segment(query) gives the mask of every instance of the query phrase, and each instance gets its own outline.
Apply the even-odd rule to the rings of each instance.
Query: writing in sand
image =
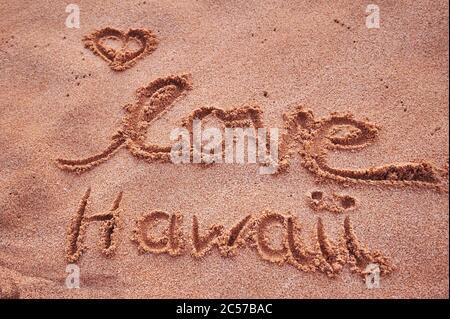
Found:
[[[275,173],[281,173],[288,170],[291,158],[298,152],[303,167],[320,178],[348,184],[359,183],[368,185],[401,186],[415,186],[447,191],[448,183],[448,163],[442,169],[426,161],[385,164],[379,166],[354,169],[332,167],[328,161],[329,152],[354,152],[375,143],[380,127],[366,120],[357,120],[350,114],[333,113],[328,117],[317,119],[311,110],[300,105],[283,114],[284,130],[281,138],[280,149],[277,153]],[[109,146],[99,153],[83,159],[66,159],[60,158],[56,160],[58,167],[64,170],[81,174],[105,162],[121,149],[125,148],[136,158],[152,163],[171,163],[171,145],[150,144],[145,141],[149,127],[171,107],[175,101],[183,97],[192,87],[190,74],[156,79],[143,88],[138,88],[136,102],[124,106],[126,113],[122,121],[122,125],[112,137]],[[225,127],[248,127],[259,129],[264,127],[261,108],[257,105],[250,105],[225,110],[214,107],[200,107],[184,118],[180,124],[192,133],[192,122],[212,116],[222,122]]]
[[[254,249],[263,260],[280,265],[290,265],[304,272],[320,272],[332,277],[339,273],[347,264],[353,273],[364,275],[365,268],[372,263],[379,265],[382,276],[391,273],[394,269],[390,260],[377,251],[370,251],[359,242],[350,221],[349,217],[345,217],[340,238],[336,241],[329,239],[321,219],[317,218],[315,244],[309,248],[302,240],[301,221],[292,214],[267,211],[247,215],[228,228],[221,224],[205,225],[194,214],[190,222],[190,234],[186,236],[183,213],[170,213],[158,210],[143,214],[137,219],[130,239],[136,244],[138,254],[166,254],[174,257],[186,254],[189,249],[192,258],[203,258],[215,249],[222,256],[228,258],[235,256],[240,248],[248,247]],[[104,257],[112,257],[118,249],[120,235],[120,205],[123,193],[118,194],[111,207],[107,212],[85,216],[86,209],[91,192],[89,188],[82,198],[80,205],[68,228],[66,252],[67,262],[78,262],[86,247],[85,242],[86,230],[96,222],[100,223],[100,247]],[[281,234],[274,230],[281,229]]]

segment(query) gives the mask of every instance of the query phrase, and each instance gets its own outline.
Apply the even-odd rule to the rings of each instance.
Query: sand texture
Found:
[[[449,298],[449,207],[448,1],[376,1],[380,9],[380,28],[367,29],[365,1],[148,1],[79,1],[80,28],[66,27],[65,1],[1,1],[0,7],[0,298],[437,298]],[[192,136],[197,118],[208,127],[233,128],[279,128],[279,154],[275,161],[267,156],[258,164],[194,163],[172,163],[170,131],[182,127]],[[381,288],[367,289],[367,266],[379,265]],[[80,289],[68,289],[66,266],[76,265],[80,271]],[[275,167],[273,174],[261,174],[261,168]],[[188,149],[189,159],[197,156],[195,146]]]

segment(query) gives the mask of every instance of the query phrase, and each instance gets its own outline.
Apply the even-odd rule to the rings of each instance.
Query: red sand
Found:
[[[211,1],[117,1],[107,6],[93,1],[80,1],[80,29],[65,28],[65,3],[7,1],[0,4],[0,109],[0,298],[89,298],[93,297],[182,298],[206,297],[341,298],[449,298],[448,227],[448,1],[419,1],[407,4],[380,0],[381,29],[365,28],[365,1],[314,2],[234,1],[223,3]],[[280,128],[283,133],[279,173],[260,176],[257,165],[174,165],[168,160],[169,132],[189,122],[190,115],[211,113],[224,123]],[[86,44],[93,32],[105,28],[126,41],[127,30],[134,29],[150,42],[133,53],[110,51],[97,55]],[[381,289],[367,289],[361,272],[369,262],[378,262],[382,271]],[[66,289],[66,265],[75,261],[80,268],[80,289]]]

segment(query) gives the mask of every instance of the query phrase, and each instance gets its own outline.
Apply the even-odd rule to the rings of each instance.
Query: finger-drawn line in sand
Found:
[[[440,169],[427,162],[415,162],[385,165],[376,167],[357,169],[350,169],[334,168],[328,165],[327,156],[330,151],[355,151],[366,147],[375,142],[380,128],[367,120],[357,120],[349,113],[342,114],[338,113],[333,113],[328,117],[316,121],[311,110],[299,106],[284,115],[286,133],[282,141],[284,145],[281,150],[280,169],[285,170],[289,165],[289,159],[292,155],[296,144],[301,144],[300,154],[302,158],[302,165],[310,171],[320,177],[346,183],[355,183],[393,185],[405,185],[429,187],[440,191],[445,189],[448,181],[444,181],[445,169]]]
[[[330,196],[326,196],[322,191],[312,191],[308,196],[308,205],[316,211],[328,211],[334,213],[341,213],[355,209],[357,202],[355,198],[349,195],[334,193]]]
[[[111,68],[116,71],[122,71],[131,67],[135,64],[137,60],[151,53],[156,49],[158,42],[157,38],[150,30],[142,29],[129,29],[126,33],[113,28],[107,27],[100,30],[97,30],[82,38],[86,48],[88,48],[107,62]],[[108,42],[118,42],[119,46],[115,48],[108,44]],[[137,48],[131,48],[134,44]]]
[[[187,91],[191,89],[189,75],[183,75],[181,76],[171,76],[153,81],[148,85],[137,90],[137,101],[133,104],[128,104],[124,106],[126,114],[122,122],[122,128],[113,135],[111,144],[102,152],[88,158],[76,160],[56,159],[57,163],[62,169],[79,173],[90,169],[102,163],[108,159],[118,150],[124,146],[136,157],[152,162],[170,162],[170,146],[165,147],[153,144],[149,144],[145,143],[145,135],[150,124],[164,113],[173,102]]]
[[[312,247],[308,247],[301,239],[302,229],[298,218],[289,213],[283,214],[265,210],[260,214],[250,214],[246,216],[228,230],[222,224],[213,224],[206,228],[201,226],[198,218],[194,215],[192,219],[191,244],[192,248],[191,255],[196,258],[202,258],[215,247],[222,257],[232,257],[236,255],[239,248],[246,246],[255,248],[262,259],[280,265],[289,264],[302,271],[309,272],[320,272],[332,277],[340,273],[345,265],[349,265],[352,272],[363,276],[368,264],[376,264],[380,267],[381,275],[386,275],[393,272],[395,268],[389,260],[377,251],[370,251],[361,245],[354,232],[348,216],[344,220],[343,233],[336,243],[328,238],[321,219],[317,219],[316,244]],[[156,210],[149,213],[145,213],[137,219],[132,234],[131,241],[137,245],[138,253],[167,254],[174,257],[184,254],[186,250],[186,241],[183,229],[183,215],[179,213],[170,214],[163,211]],[[86,248],[84,244],[84,238],[88,224],[95,221],[103,221],[100,235],[102,252],[105,257],[111,257],[117,248],[118,237],[119,207],[122,197],[122,192],[118,193],[109,212],[85,216],[91,190],[87,189],[82,199],[78,209],[68,228],[66,258],[69,263],[77,262]],[[281,228],[281,247],[275,248],[272,243],[273,237],[273,231],[276,227]]]
[[[200,235],[201,231],[197,217],[194,214],[192,224],[192,255],[195,257],[202,257],[211,251],[213,247],[217,247],[221,255],[225,257],[235,256],[237,248],[243,246],[245,243],[245,236],[247,232],[247,226],[252,216],[248,215],[228,231],[226,231],[223,225],[214,224],[208,228],[205,235]]]
[[[340,273],[345,265],[349,265],[352,272],[364,276],[364,272],[368,264],[373,263],[379,265],[382,275],[386,275],[394,271],[392,263],[378,251],[372,252],[363,247],[359,242],[347,216],[344,222],[343,234],[336,243],[328,239],[321,218],[318,219],[316,234],[316,246],[308,247],[301,241],[301,227],[298,219],[290,214],[281,214],[268,211],[264,211],[262,214],[248,215],[227,231],[222,224],[212,224],[204,231],[195,215],[192,220],[191,244],[192,248],[191,255],[196,258],[202,258],[216,247],[220,255],[224,257],[231,257],[236,255],[240,247],[246,246],[255,248],[262,259],[280,265],[289,264],[304,272],[320,272],[332,277]],[[182,224],[183,217],[180,213],[171,214],[161,211],[154,211],[145,214],[136,221],[136,225],[131,240],[137,245],[138,253],[167,254],[174,257],[185,254],[186,242]],[[282,229],[282,248],[274,248],[268,236],[274,226]],[[155,229],[162,223],[166,227]]]
[[[195,119],[202,120],[209,116],[217,119],[221,121],[225,127],[243,127],[263,128],[262,111],[258,105],[250,105],[241,107],[225,110],[215,107],[200,107],[191,112],[187,117],[182,120],[182,125],[192,131],[192,124]]]
[[[119,207],[122,197],[122,192],[120,192],[114,201],[110,210],[105,213],[100,213],[89,216],[85,216],[86,211],[91,190],[88,188],[82,199],[78,209],[69,226],[67,236],[66,258],[68,262],[77,262],[86,248],[84,241],[88,224],[92,222],[102,222],[100,230],[100,246],[102,249],[102,254],[108,257],[113,256],[117,248],[117,240],[119,228],[119,215],[120,211]]]
[[[167,253],[173,256],[180,255],[184,248],[184,241],[180,232],[180,228],[182,221],[182,214],[175,214],[169,215],[168,213],[160,211],[155,211],[148,214],[146,214],[136,222],[136,229],[132,238],[134,242],[138,243],[138,248],[140,253],[150,252],[158,254]],[[149,229],[153,228],[158,221],[168,221],[169,227],[164,232],[163,236],[159,238],[156,238],[149,233]]]
[[[337,243],[328,239],[321,219],[319,218],[317,223],[316,238],[316,247],[312,248],[306,246],[299,237],[301,230],[300,224],[297,218],[289,214],[287,216],[277,213],[266,211],[255,223],[259,225],[256,229],[257,238],[256,243],[258,251],[263,259],[280,264],[287,263],[305,272],[322,272],[332,277],[339,273],[345,265],[349,265],[352,272],[362,275],[366,266],[370,263],[375,263],[380,265],[381,275],[386,275],[394,271],[395,268],[387,258],[377,251],[371,252],[362,246],[355,235],[348,216],[344,219],[344,229],[343,234]],[[264,232],[270,223],[282,225],[285,230],[283,247],[275,250],[269,247]]]
[[[303,166],[320,178],[329,179],[344,183],[353,183],[393,185],[407,185],[427,187],[439,190],[448,190],[448,168],[439,169],[427,162],[412,162],[357,169],[333,168],[327,162],[328,153],[334,151],[356,151],[374,143],[378,135],[379,127],[366,120],[357,120],[350,114],[333,113],[328,117],[316,120],[311,110],[299,106],[283,115],[285,125],[280,148],[277,172],[281,173],[288,169],[291,159],[299,145]],[[174,101],[191,89],[190,75],[182,75],[156,79],[145,87],[137,90],[137,103],[125,105],[126,114],[122,123],[122,128],[113,136],[110,144],[102,153],[83,159],[76,160],[58,159],[56,161],[60,168],[78,173],[86,171],[107,160],[120,148],[125,145],[132,154],[149,162],[160,162],[169,163],[171,147],[145,143],[145,135],[150,124],[172,105]],[[224,110],[214,107],[203,107],[195,110],[182,121],[182,125],[189,129],[193,119],[211,116],[220,120],[228,127],[254,127],[255,129],[263,127],[262,112],[259,106],[253,105]]]
[[[173,163],[190,163],[192,158],[193,163],[205,166],[215,163],[237,163],[241,164],[252,163],[260,165],[259,174],[272,174],[277,172],[278,148],[278,128],[271,128],[269,133],[263,126],[261,109],[257,105],[247,104],[227,110],[215,107],[201,107],[194,110],[189,115],[182,119],[181,124],[185,130],[180,134],[180,128],[175,129],[178,136],[178,142],[171,149],[171,159]],[[201,122],[210,118],[220,121],[219,127],[213,133],[213,146],[205,147],[204,143],[212,142],[209,134],[204,135],[208,130],[202,131]],[[244,149],[246,147],[247,155],[245,160]],[[171,132],[171,139],[174,137]]]

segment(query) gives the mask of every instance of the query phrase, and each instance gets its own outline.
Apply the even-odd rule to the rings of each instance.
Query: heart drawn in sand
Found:
[[[86,48],[88,48],[105,60],[114,71],[122,71],[133,66],[137,60],[149,54],[155,50],[158,43],[156,36],[149,30],[143,29],[129,29],[126,33],[113,28],[107,27],[96,31],[82,38]]]

